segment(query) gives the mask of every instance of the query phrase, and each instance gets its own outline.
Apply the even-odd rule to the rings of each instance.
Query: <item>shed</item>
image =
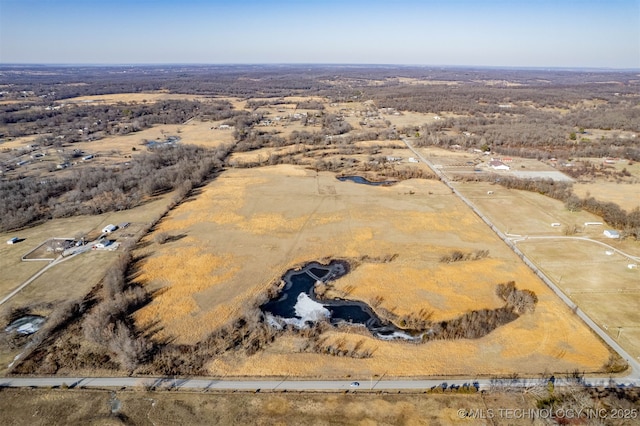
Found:
[[[93,248],[98,249],[103,249],[109,246],[113,243],[113,241],[104,239],[106,240],[102,240],[98,243],[93,246]]]
[[[500,161],[496,160],[492,160],[489,164],[494,170],[510,170],[510,167],[506,165]]]
[[[112,224],[110,224],[106,226],[102,229],[103,234],[104,233],[109,233],[114,232],[117,228],[118,227]]]
[[[620,235],[618,231],[614,230],[605,230],[603,233],[606,237],[614,239],[616,238],[620,238]]]

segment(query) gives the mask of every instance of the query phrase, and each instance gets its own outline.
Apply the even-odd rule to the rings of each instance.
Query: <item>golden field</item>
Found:
[[[536,193],[506,189],[497,185],[482,183],[465,183],[457,188],[466,196],[504,232],[534,237],[517,243],[518,247],[584,311],[605,331],[633,356],[640,357],[640,333],[638,309],[640,302],[640,273],[638,269],[629,269],[628,265],[637,262],[612,251],[612,247],[633,256],[640,256],[640,243],[630,239],[620,240],[603,237],[603,231],[607,226],[584,226],[584,222],[602,222],[602,218],[583,211],[577,212],[568,211],[561,202]],[[630,190],[635,186],[625,184],[611,185],[609,197],[602,199],[611,201],[626,198],[628,202],[634,202]],[[581,230],[575,237],[588,238],[594,241],[563,238],[563,227],[576,224]],[[606,184],[588,184],[587,188],[602,187]],[[550,227],[553,222],[561,223],[562,227]],[[488,189],[495,192],[491,195],[487,194]],[[543,236],[557,238],[534,238]],[[606,244],[611,247],[603,246],[597,242]]]
[[[271,345],[251,357],[232,352],[209,362],[210,373],[237,376],[292,375],[302,377],[336,377],[384,374],[391,376],[419,376],[473,374],[537,374],[546,371],[598,371],[609,357],[609,351],[496,236],[441,183],[428,180],[409,180],[390,187],[374,187],[336,180],[333,173],[312,171],[293,166],[275,166],[256,169],[229,169],[202,190],[200,194],[173,210],[155,231],[183,237],[162,245],[152,243],[153,235],[148,236],[150,244],[139,249],[137,254],[149,256],[141,263],[140,281],[150,290],[161,290],[151,303],[134,314],[139,327],[160,326],[159,337],[186,344],[197,343],[217,328],[246,312],[287,269],[313,260],[335,258],[355,259],[365,255],[373,258],[397,254],[390,263],[362,263],[335,283],[335,292],[347,292],[351,298],[368,301],[378,296],[384,299],[380,306],[401,315],[425,309],[433,311],[434,319],[449,319],[472,309],[495,308],[502,305],[494,290],[498,283],[514,280],[519,288],[533,290],[540,299],[534,314],[528,314],[477,340],[437,341],[420,345],[376,340],[365,333],[332,330],[324,337],[344,340],[348,345],[364,338],[363,347],[372,350],[373,356],[365,360],[299,352],[299,337],[280,337]],[[439,257],[456,249],[464,251],[487,249],[491,255],[484,260],[442,264]]]

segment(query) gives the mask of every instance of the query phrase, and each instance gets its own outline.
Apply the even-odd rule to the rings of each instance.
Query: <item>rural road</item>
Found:
[[[50,377],[12,378],[0,378],[0,387],[54,387],[67,386],[71,388],[115,388],[130,387],[137,388],[213,390],[270,391],[318,391],[371,390],[378,391],[407,390],[424,391],[435,387],[454,388],[466,385],[475,387],[479,390],[489,390],[495,388],[529,388],[546,385],[552,379],[555,386],[568,386],[577,384],[575,380],[563,378],[517,379],[458,379],[450,380],[444,379],[434,380],[381,380],[368,377],[356,378],[352,380],[223,380],[204,378],[175,378],[169,377],[159,378],[111,377]],[[579,382],[585,386],[602,387],[608,386],[627,387],[640,387],[640,379],[585,378]],[[360,384],[356,387],[351,385],[355,380]]]
[[[477,215],[504,241],[543,282],[597,334],[601,338],[612,348],[629,364],[630,372],[626,378],[636,383],[636,387],[640,377],[640,363],[629,354],[612,338],[603,330],[585,313],[550,279],[517,247],[512,239],[496,227],[489,218],[482,213],[473,203],[458,191],[443,172],[414,148],[408,139],[402,138],[403,141],[411,151],[433,171],[439,179]],[[619,253],[633,259],[635,258],[617,250]]]

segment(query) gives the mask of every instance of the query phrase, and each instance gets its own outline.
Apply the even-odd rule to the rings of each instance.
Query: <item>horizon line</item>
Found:
[[[167,66],[171,67],[184,66],[202,67],[207,66],[233,67],[246,66],[279,67],[287,66],[292,67],[300,66],[349,67],[356,67],[360,68],[371,67],[435,68],[454,69],[477,69],[555,71],[591,71],[614,72],[640,72],[640,68],[599,67],[595,66],[543,66],[491,65],[463,65],[441,64],[417,64],[395,63],[359,63],[307,62],[270,62],[266,63],[254,62],[223,62],[219,63],[211,62],[175,62],[121,63],[102,63],[98,62],[84,63],[63,62],[59,63],[51,62],[6,63],[0,62],[0,68],[9,67],[103,67],[154,67]]]

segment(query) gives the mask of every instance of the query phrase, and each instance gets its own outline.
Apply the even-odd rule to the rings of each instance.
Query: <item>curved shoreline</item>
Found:
[[[286,324],[292,325],[298,328],[302,328],[324,316],[333,325],[344,324],[359,324],[365,326],[375,337],[385,340],[400,339],[414,341],[422,341],[422,334],[414,336],[411,331],[401,329],[379,317],[369,305],[363,302],[340,299],[319,299],[315,292],[315,286],[317,282],[326,282],[337,279],[347,274],[350,269],[349,263],[343,260],[332,260],[327,266],[317,262],[309,262],[299,269],[290,269],[281,277],[285,284],[276,297],[259,307],[264,312],[273,316],[276,321],[280,320]]]
[[[337,176],[336,178],[340,181],[344,182],[346,181],[350,181],[355,183],[368,185],[373,186],[389,186],[393,185],[397,183],[397,181],[381,181],[377,182],[371,181],[361,176],[355,175],[350,175],[348,176]]]

